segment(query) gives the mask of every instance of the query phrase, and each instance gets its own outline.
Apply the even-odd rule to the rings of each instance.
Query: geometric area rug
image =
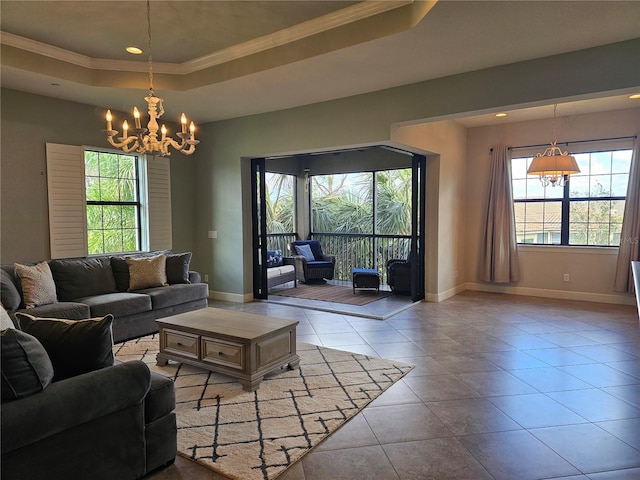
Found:
[[[178,453],[232,479],[245,480],[270,480],[274,479],[411,370],[413,366],[399,362],[302,343],[297,343],[297,353],[300,358],[299,368],[294,370],[282,368],[267,376],[255,392],[245,392],[238,382],[227,376],[170,361],[164,368],[156,366],[156,354],[158,350],[158,336],[152,335],[114,345],[114,354],[119,361],[143,360],[151,369],[174,380],[176,391],[176,414],[178,430]]]

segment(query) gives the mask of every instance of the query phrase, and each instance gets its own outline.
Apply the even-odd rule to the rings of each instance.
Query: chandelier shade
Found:
[[[537,175],[545,188],[550,184],[553,186],[564,186],[570,175],[580,173],[580,170],[574,157],[563,151],[557,146],[557,140],[555,136],[556,109],[558,105],[554,105],[553,127],[554,133],[554,139],[546,150],[542,154],[538,153],[534,158],[527,171],[527,175]]]
[[[556,141],[553,141],[550,147],[545,150],[543,154],[537,154],[534,158],[527,171],[528,175],[538,175],[543,185],[563,186],[566,178],[573,174],[580,173],[580,170],[574,157],[568,154],[568,152],[562,152],[560,148],[556,146]]]
[[[150,1],[147,0],[147,18],[149,55],[148,59],[149,69],[149,93],[144,99],[147,104],[147,110],[149,117],[146,128],[141,126],[141,114],[137,107],[133,108],[134,126],[130,128],[128,121],[124,120],[122,127],[122,136],[116,139],[117,131],[112,128],[113,116],[110,109],[106,112],[106,130],[102,130],[107,136],[107,141],[114,147],[121,149],[127,153],[134,151],[143,154],[166,156],[171,154],[170,147],[186,155],[194,153],[196,145],[201,142],[195,139],[195,123],[191,121],[187,132],[187,125],[188,121],[186,116],[183,112],[180,119],[181,131],[176,133],[179,140],[171,138],[165,124],[159,127],[158,120],[164,113],[163,99],[155,95],[153,84],[153,70],[152,59]],[[158,130],[160,130],[160,138],[158,138]]]

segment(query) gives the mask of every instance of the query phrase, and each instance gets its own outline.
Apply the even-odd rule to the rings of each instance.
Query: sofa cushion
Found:
[[[267,267],[269,268],[273,267],[277,267],[283,264],[283,257],[282,250],[278,249],[276,250],[267,250]]]
[[[51,304],[57,302],[56,288],[48,262],[42,262],[32,266],[15,263],[16,273],[20,279],[20,283],[23,296],[23,301],[26,308],[32,308],[41,305]]]
[[[173,254],[168,254],[166,260],[166,270],[167,282],[170,284],[186,284],[191,283],[189,279],[189,267],[192,256],[192,252],[185,252],[187,253]]]
[[[152,308],[156,310],[197,300],[208,297],[208,289],[207,284],[199,283],[197,284],[178,284],[142,290],[137,293],[143,293],[151,298]]]
[[[311,262],[316,260],[314,255],[311,250],[311,247],[308,245],[295,245],[295,249],[297,254],[303,256],[308,261],[306,262]]]
[[[41,317],[56,318],[74,320],[88,319],[91,315],[89,306],[83,303],[69,302],[57,302],[59,303],[43,305],[26,310],[19,310],[34,316]]]
[[[133,291],[147,288],[163,286],[167,284],[166,265],[166,260],[167,256],[164,253],[159,255],[150,257],[126,257],[125,259],[129,268],[129,286],[128,291]]]
[[[103,316],[110,313],[115,317],[119,317],[146,312],[152,309],[151,298],[147,295],[138,293],[116,292],[117,293],[106,294],[78,299],[78,301],[83,303],[89,306],[92,317]]]
[[[57,290],[57,296],[60,301],[70,301],[78,298],[106,293],[111,293],[116,291],[116,286],[110,260],[108,257],[97,257],[95,258],[61,259],[56,259],[49,262]]]
[[[17,312],[16,316],[19,328],[23,331],[37,338],[45,349],[53,365],[54,379],[56,381],[110,366],[114,364],[112,328],[113,315],[107,315],[101,318],[95,318],[84,320],[67,320],[47,318],[39,318],[25,313]]]
[[[267,269],[267,279],[273,278],[294,272],[295,268],[293,265],[282,265],[282,266],[270,268]]]
[[[14,400],[25,397],[44,390],[52,381],[54,374],[52,363],[43,345],[33,336],[16,329],[9,329],[0,332],[1,378],[1,385],[2,401]]]
[[[20,307],[22,300],[19,292],[15,284],[11,275],[3,269],[0,269],[0,301],[6,310],[15,311]]]
[[[332,262],[324,261],[313,261],[307,263],[307,268],[330,268],[334,265],[333,264]]]

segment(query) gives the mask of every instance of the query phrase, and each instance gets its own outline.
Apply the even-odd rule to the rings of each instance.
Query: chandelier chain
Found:
[[[152,56],[151,27],[150,12],[150,0],[147,0],[147,22],[148,30],[147,28],[148,38],[148,43],[149,53],[148,57],[149,71],[149,82],[150,86],[149,89],[152,95],[154,91],[153,86],[153,79]]]

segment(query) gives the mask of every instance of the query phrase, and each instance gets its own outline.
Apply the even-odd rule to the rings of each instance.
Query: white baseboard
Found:
[[[557,290],[510,286],[467,282],[445,291],[437,293],[427,293],[425,296],[425,301],[430,302],[439,303],[467,290],[476,291],[548,298],[583,301],[602,303],[626,305],[635,305],[635,300],[633,294],[600,294],[588,292],[562,291]],[[253,293],[243,294],[236,294],[224,292],[209,291],[208,298],[214,300],[225,301],[237,303],[248,303],[254,301]]]
[[[614,293],[608,294],[602,294],[587,292],[566,291],[523,287],[518,287],[502,285],[484,284],[469,282],[464,285],[466,290],[490,292],[539,297],[593,302],[626,305],[634,305],[634,297],[630,294],[618,294]]]
[[[425,296],[425,300],[429,302],[433,302],[437,303],[448,299],[468,289],[465,284],[455,286],[454,288],[436,294],[428,293]]]
[[[213,300],[226,301],[236,303],[248,303],[253,301],[253,294],[236,294],[224,292],[213,291],[209,291],[208,298]]]

